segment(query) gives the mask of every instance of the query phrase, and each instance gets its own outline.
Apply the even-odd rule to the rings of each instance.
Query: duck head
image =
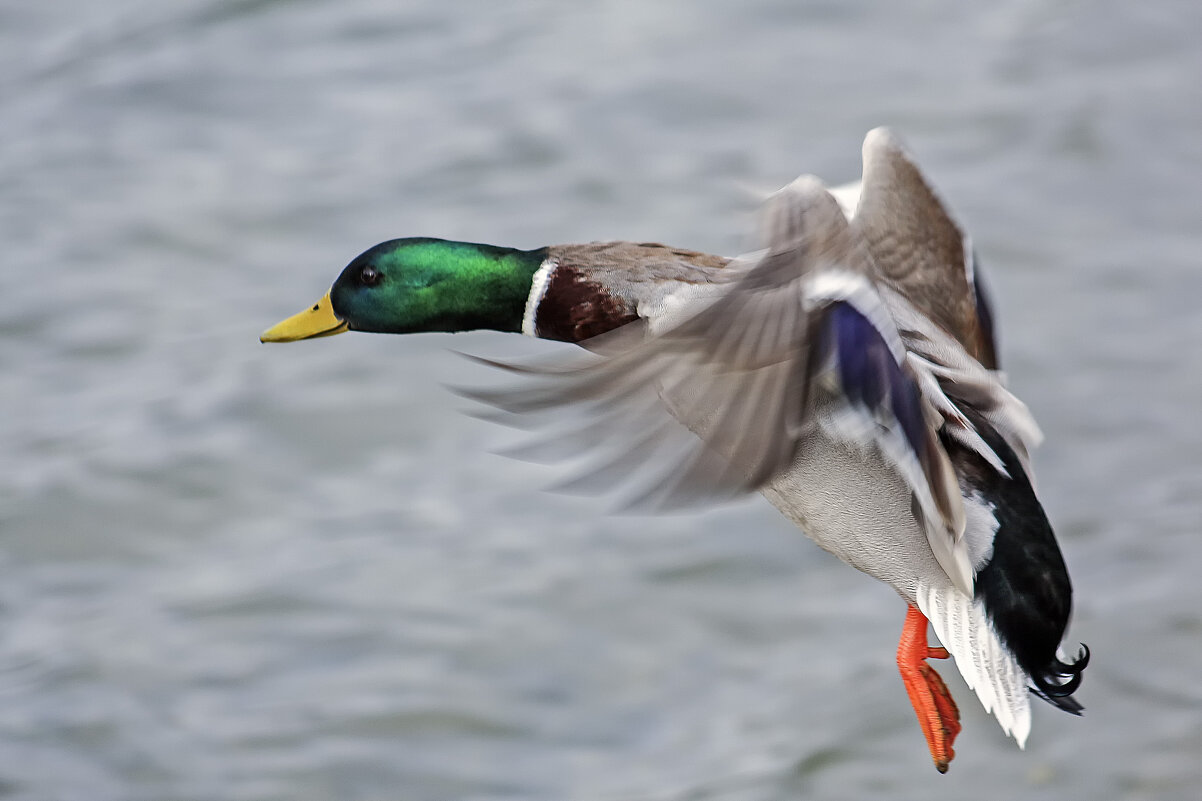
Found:
[[[269,328],[260,337],[261,342],[285,342],[329,336],[349,330],[382,333],[449,332],[482,329],[519,332],[532,277],[544,258],[546,249],[529,251],[429,238],[405,238],[382,242],[359,255],[346,266],[329,290],[315,305]]]

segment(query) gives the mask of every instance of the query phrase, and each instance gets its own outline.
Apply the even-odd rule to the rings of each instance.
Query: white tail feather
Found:
[[[1024,748],[1030,729],[1030,708],[1026,674],[998,638],[987,618],[982,603],[951,587],[935,588],[919,584],[916,600],[920,610],[930,620],[939,639],[955,660],[956,665],[968,686],[975,690],[985,710],[995,716],[1005,733],[1014,737],[1020,748]]]

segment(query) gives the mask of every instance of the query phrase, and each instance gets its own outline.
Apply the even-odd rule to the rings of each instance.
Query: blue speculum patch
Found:
[[[915,453],[921,454],[923,447],[923,422],[917,386],[896,361],[880,333],[866,317],[847,302],[838,302],[830,309],[827,319],[827,341],[834,340],[840,380],[845,394],[852,403],[866,407],[874,412],[886,407],[897,420],[906,439]]]

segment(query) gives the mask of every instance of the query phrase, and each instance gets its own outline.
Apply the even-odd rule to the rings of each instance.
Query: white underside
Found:
[[[964,680],[976,693],[986,711],[994,714],[1004,731],[1024,747],[1031,726],[1027,676],[996,636],[981,603],[957,589],[938,563],[920,527],[910,512],[910,488],[880,454],[853,444],[832,439],[819,428],[803,446],[795,466],[763,491],[768,500],[801,528],[818,545],[854,567],[890,585],[928,617],[941,643],[950,652]],[[989,508],[968,497],[967,537],[972,564],[977,568],[989,558],[996,522]]]

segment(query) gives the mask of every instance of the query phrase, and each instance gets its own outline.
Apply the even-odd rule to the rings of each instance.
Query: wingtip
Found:
[[[873,173],[884,175],[890,174],[887,165],[901,163],[910,164],[914,169],[918,169],[917,163],[906,143],[898,134],[888,127],[881,126],[871,130],[866,134],[862,147],[862,158],[863,176],[865,180],[871,182]]]
[[[866,160],[870,154],[889,151],[906,153],[906,148],[900,137],[890,128],[886,126],[880,126],[869,130],[865,137],[862,148]]]
[[[779,252],[795,246],[800,238],[817,235],[828,237],[833,229],[830,224],[837,219],[846,227],[846,218],[836,199],[822,180],[812,174],[803,174],[773,194],[763,206],[760,217],[761,239],[771,251]]]
[[[827,191],[827,187],[824,181],[815,175],[809,173],[800,175],[788,184],[787,184],[778,192],[794,192],[799,194],[808,195],[812,193],[821,193]]]

